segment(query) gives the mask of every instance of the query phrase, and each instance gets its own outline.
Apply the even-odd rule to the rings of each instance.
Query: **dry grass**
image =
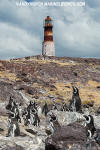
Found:
[[[78,82],[73,84],[74,85],[78,87],[79,89],[80,97],[82,101],[83,104],[93,101],[94,101],[95,104],[100,105],[100,90],[99,90],[95,87],[100,86],[100,84],[98,82],[94,81],[90,81],[84,85],[83,84]],[[47,92],[48,91],[47,95],[54,95],[59,97],[59,94],[67,103],[70,98],[71,100],[72,94],[72,84],[70,83],[67,84],[60,82],[56,83],[55,85],[57,89],[58,90],[50,91],[48,88]],[[61,100],[59,99],[56,100],[59,102],[61,102]]]
[[[59,79],[51,78],[52,81],[58,81],[58,82],[54,83],[54,87],[55,85],[56,89],[52,90],[48,87],[42,87],[44,86],[37,84],[39,83],[33,83],[33,87],[39,88],[41,89],[45,89],[47,92],[42,95],[48,97],[49,95],[53,95],[59,98],[56,100],[59,102],[61,102],[61,99],[58,97],[62,97],[67,103],[70,98],[71,100],[72,95],[72,85],[77,86],[79,89],[80,97],[83,103],[88,103],[86,102],[94,101],[97,105],[99,104],[100,106],[100,89],[97,89],[97,86],[100,86],[100,83],[95,81],[89,80],[87,83],[83,84],[79,82],[75,83],[71,83],[66,81],[66,83],[62,82],[61,82],[57,80]],[[27,64],[28,61],[33,62],[37,65],[35,65],[35,70],[37,70],[38,64],[50,64],[51,62],[55,63],[60,66],[65,66],[70,65],[68,66],[76,65],[80,65],[80,63],[76,63],[78,62],[68,60],[67,62],[63,62],[63,60],[48,60],[50,59],[41,60],[33,58],[28,59],[23,58],[23,59],[14,60],[10,60],[14,62],[14,63]],[[10,81],[14,81],[19,80],[14,73],[10,73],[7,69],[6,71],[0,71],[0,78],[6,78],[10,80]],[[100,71],[99,69],[97,70],[96,68],[100,68],[100,65],[93,65],[92,63],[88,63],[90,71],[92,66],[94,72],[95,71]],[[50,103],[51,102],[49,98],[47,99],[48,103]],[[37,76],[38,79],[41,79],[41,76]],[[2,63],[0,63],[0,66],[2,66]],[[82,73],[83,72],[80,72],[80,76]]]
[[[72,61],[64,62],[59,60],[55,60],[43,59],[43,60],[35,58],[31,58],[27,60],[28,59],[22,58],[24,59],[16,60],[11,60],[15,63],[21,63],[26,64],[27,61],[36,62],[34,63],[41,64],[48,64],[52,62],[57,64],[61,66],[74,65],[80,65],[80,64],[74,61]]]
[[[0,65],[1,66],[3,66],[1,62]]]
[[[0,78],[4,78],[8,79],[12,81],[15,81],[17,79],[15,74],[13,73],[9,73],[9,71],[5,70],[7,71],[0,71]]]

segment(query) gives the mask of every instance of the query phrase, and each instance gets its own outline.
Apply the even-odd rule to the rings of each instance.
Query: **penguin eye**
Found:
[[[89,119],[87,116],[86,120],[88,121]]]

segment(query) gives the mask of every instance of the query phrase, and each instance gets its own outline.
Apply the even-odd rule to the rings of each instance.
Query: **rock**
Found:
[[[6,81],[0,81],[0,101],[4,103],[5,102],[9,101],[10,96],[13,96],[14,101],[19,102],[23,104],[23,100],[22,96],[18,93],[19,92],[13,89],[13,84],[5,82]],[[0,111],[1,113],[1,109]],[[0,108],[1,108],[1,107],[0,106]]]
[[[95,87],[98,89],[100,89],[100,86]]]
[[[47,96],[51,99],[55,99],[57,98],[53,95],[52,95]]]
[[[94,101],[89,101],[91,102],[87,102],[87,104],[84,104],[83,107],[86,108],[93,107],[94,105]]]
[[[7,146],[1,150],[26,150],[24,148],[18,145],[12,147],[11,146]]]
[[[26,131],[34,135],[36,135],[37,132],[32,130],[33,129],[26,129]]]
[[[54,133],[54,134],[47,138],[45,142],[46,142],[45,150],[67,150],[67,147],[68,149],[70,145],[70,148],[74,146],[72,145],[79,145],[80,149],[81,148],[85,147],[87,138],[86,135],[86,129],[81,125],[77,123],[72,123],[74,124],[70,124],[66,126],[62,126],[62,127],[57,129]]]
[[[76,76],[78,76],[77,72],[73,72],[74,76],[78,77]]]
[[[40,92],[40,93],[45,94],[46,94],[47,91],[45,89],[41,89]]]
[[[74,122],[79,121],[80,121],[80,122],[84,120],[83,114],[82,114],[75,112],[67,112],[69,111],[64,112],[60,111],[52,110],[53,113],[56,114],[57,118],[58,118],[58,122],[62,125],[67,125]],[[52,112],[47,113],[49,114]]]
[[[0,150],[44,150],[45,148],[45,143],[42,142],[42,138],[37,136],[34,136],[34,138],[32,138],[28,136],[20,137],[22,136],[11,138],[13,137],[8,137],[0,136]]]
[[[49,86],[53,89],[57,89],[56,86],[52,85]]]
[[[95,138],[96,142],[100,145],[100,129],[97,129]]]
[[[93,116],[94,120],[94,124],[97,129],[100,129],[100,116]]]
[[[3,132],[5,130],[1,128],[0,127],[0,132]]]
[[[98,116],[100,113],[100,106],[97,110],[96,114],[97,113]]]
[[[1,116],[0,117],[0,132],[3,130],[7,130],[8,126],[8,122],[7,117]]]

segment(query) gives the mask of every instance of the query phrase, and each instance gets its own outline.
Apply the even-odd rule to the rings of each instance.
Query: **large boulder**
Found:
[[[72,123],[74,124],[70,124],[66,126],[59,127],[54,133],[54,134],[47,138],[45,142],[46,143],[45,148],[45,150],[68,150],[70,147],[70,150],[72,146],[73,148],[73,145],[77,147],[78,149],[78,147],[82,148],[86,146],[87,137],[86,136],[86,130],[83,126],[78,123]]]
[[[67,111],[65,112],[53,110],[48,113],[49,115],[52,111],[57,117],[58,121],[61,125],[61,126],[65,125],[64,126],[69,124],[72,123],[76,122],[77,121],[82,122],[86,119],[82,116],[84,115],[76,112],[69,112]]]
[[[59,127],[55,130],[54,134],[48,137],[45,141],[45,150],[100,150],[99,147],[100,149],[100,147],[95,141],[91,139],[92,140],[87,140],[86,132],[86,128],[80,124],[75,122],[65,126]]]

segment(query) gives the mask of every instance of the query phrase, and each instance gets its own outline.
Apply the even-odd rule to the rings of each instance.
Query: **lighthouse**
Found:
[[[44,40],[42,44],[42,55],[45,56],[55,56],[55,45],[53,39],[53,23],[51,18],[49,17],[51,16],[47,16],[45,20],[44,21]]]

